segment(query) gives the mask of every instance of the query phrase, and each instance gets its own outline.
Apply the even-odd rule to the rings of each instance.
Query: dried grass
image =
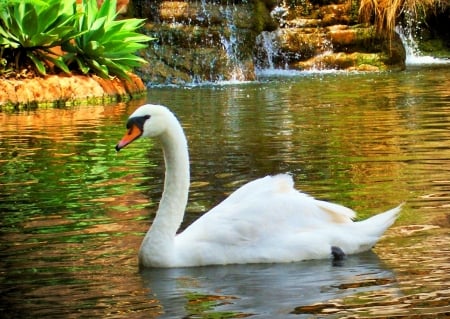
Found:
[[[376,27],[377,31],[380,33],[392,34],[401,14],[407,12],[411,15],[416,17],[430,8],[436,8],[443,7],[450,4],[448,0],[361,0],[360,2],[359,13],[360,21],[373,23]]]

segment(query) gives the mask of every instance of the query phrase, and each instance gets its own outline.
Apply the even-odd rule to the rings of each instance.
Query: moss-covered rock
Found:
[[[142,16],[150,21],[146,26],[146,32],[157,39],[144,54],[145,59],[151,63],[140,70],[140,74],[145,82],[180,83],[198,81],[211,81],[235,79],[242,80],[255,80],[255,67],[273,66],[283,68],[287,66],[294,69],[317,68],[359,69],[371,70],[400,69],[404,68],[405,54],[400,41],[397,37],[385,38],[380,37],[371,26],[358,24],[357,15],[357,6],[354,1],[334,0],[326,1],[294,0],[286,2],[286,7],[276,7],[278,2],[274,0],[222,1],[175,1],[162,0],[145,2],[146,7],[142,12],[151,12],[150,16]],[[270,64],[260,60],[270,58]],[[266,52],[268,43],[272,52]]]
[[[264,34],[264,42],[271,38],[272,44],[272,66],[277,67],[288,67],[294,69],[340,69],[355,70],[359,69],[370,70],[394,70],[404,69],[405,53],[401,40],[397,35],[382,37],[373,26],[358,24],[355,14],[355,7],[353,3],[346,1],[328,1],[323,4],[319,4],[315,1],[302,1],[301,5],[295,5],[285,9],[280,29],[268,35]],[[257,50],[265,50],[260,42]]]
[[[145,59],[150,62],[149,66],[142,67],[139,72],[145,82],[181,83],[196,81],[211,81],[235,79],[242,80],[250,80],[255,79],[255,69],[253,60],[256,37],[262,30],[272,30],[277,26],[270,15],[270,9],[277,3],[267,0],[254,0],[250,1],[210,1],[203,2],[197,1],[170,1],[148,2],[144,11],[154,13],[147,17],[149,21],[145,27],[145,32],[152,36],[157,38],[143,54]]]

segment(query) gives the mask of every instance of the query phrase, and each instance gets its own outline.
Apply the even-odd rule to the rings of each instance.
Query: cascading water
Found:
[[[405,65],[417,65],[424,64],[439,63],[439,59],[429,56],[425,56],[421,53],[419,48],[412,34],[411,29],[400,26],[396,26],[396,31],[399,35],[405,48],[406,56]]]
[[[263,31],[256,37],[255,66],[259,74],[264,73],[270,73],[274,71],[282,69],[282,68],[287,69],[288,67],[284,60],[286,60],[280,50],[278,37],[279,29],[272,31]],[[284,19],[287,14],[287,9],[281,6],[276,6],[270,13],[272,17],[277,21],[280,26],[286,24]]]
[[[228,58],[229,72],[229,80],[233,82],[234,81],[245,81],[246,79],[245,75],[244,68],[240,59],[239,54],[239,36],[237,28],[233,20],[234,11],[238,9],[233,5],[229,5],[223,8],[222,13],[227,23],[227,27],[229,35],[224,34],[220,34],[220,41],[226,53]]]
[[[173,1],[151,2],[152,10],[156,13],[153,18],[146,26],[147,33],[156,39],[144,54],[144,58],[149,62],[148,67],[142,68],[140,75],[143,80],[150,85],[162,83],[169,84],[196,84],[216,82],[255,80],[255,72],[252,57],[252,51],[254,44],[254,35],[250,34],[247,28],[238,27],[236,21],[241,25],[252,26],[252,5],[244,3],[219,3],[209,0],[198,0],[200,1],[171,2]]]
[[[280,49],[279,34],[279,29],[274,31],[264,31],[259,34],[256,39],[255,62],[256,73],[259,77],[276,76],[291,76],[298,75],[300,71],[289,69],[288,56]]]
[[[423,55],[419,48],[418,44],[414,36],[420,31],[420,22],[416,21],[413,14],[408,12],[404,15],[406,16],[405,23],[403,26],[399,25],[395,28],[401,39],[406,53],[406,58],[405,65],[412,65],[437,64],[450,63],[450,60],[446,59],[441,59],[431,56]]]
[[[289,7],[280,5],[273,8],[266,7],[266,15],[256,10],[253,1],[232,1],[196,0],[178,1],[163,0],[146,2],[151,8],[152,15],[145,27],[148,34],[157,39],[149,45],[148,50],[142,55],[150,63],[141,69],[139,74],[145,83],[192,84],[231,81],[230,82],[255,80],[257,75],[296,75],[300,73],[319,72],[334,72],[338,70],[374,71],[404,68],[404,50],[399,38],[394,39],[392,58],[387,60],[382,58],[387,52],[384,45],[371,35],[370,27],[363,25],[354,25],[346,4],[335,5],[309,6],[310,12],[301,14]],[[414,45],[412,24],[397,30],[407,50],[407,64],[450,62],[421,55]],[[326,14],[327,21],[317,18]]]
[[[276,69],[276,66],[274,60],[279,55],[275,32],[263,31],[256,39],[256,43],[259,50],[257,50],[256,63],[256,67],[260,70],[272,70]]]

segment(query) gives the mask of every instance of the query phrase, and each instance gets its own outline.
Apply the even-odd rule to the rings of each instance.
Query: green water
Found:
[[[450,67],[416,67],[401,73],[367,74],[322,74],[264,79],[257,83],[176,88],[151,88],[146,99],[122,104],[0,113],[0,311],[5,318],[157,318],[233,318],[249,316],[253,318],[304,318],[383,317],[395,316],[444,317],[450,313],[449,273],[450,141]],[[127,115],[145,101],[170,106],[182,122],[188,137],[191,156],[192,186],[184,227],[245,182],[269,174],[291,172],[298,188],[318,198],[340,203],[355,209],[362,219],[406,201],[402,215],[372,253],[351,257],[338,268],[328,260],[281,265],[246,265],[137,272],[137,252],[141,240],[153,217],[162,191],[163,161],[158,142],[137,141],[116,155],[114,146],[124,133]]]

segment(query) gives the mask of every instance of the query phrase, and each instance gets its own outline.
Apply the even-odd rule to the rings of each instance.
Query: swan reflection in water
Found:
[[[288,317],[299,318],[303,307],[361,293],[384,289],[395,284],[395,278],[393,272],[386,268],[375,253],[369,251],[361,254],[349,256],[338,264],[330,260],[318,260],[279,264],[254,264],[163,269],[144,269],[140,271],[145,284],[150,290],[151,298],[159,301],[163,309],[161,318],[178,318],[196,316],[203,317],[206,313],[219,315],[219,317],[233,318],[250,316],[254,318],[283,318]]]

